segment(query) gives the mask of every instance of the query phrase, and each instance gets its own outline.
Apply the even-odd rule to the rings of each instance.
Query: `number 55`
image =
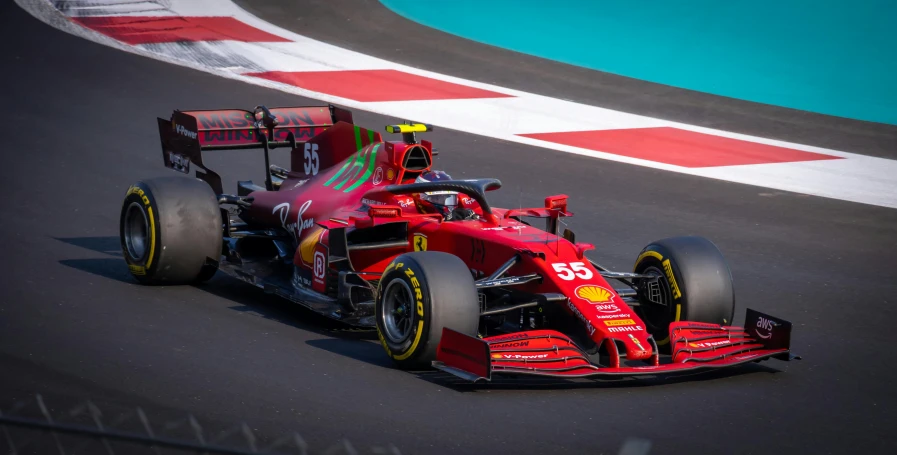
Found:
[[[569,264],[563,263],[558,263],[552,264],[553,269],[558,273],[558,277],[563,280],[570,281],[577,277],[584,279],[589,279],[593,277],[593,272],[587,268],[583,262],[574,262]]]
[[[306,175],[317,175],[320,165],[318,153],[318,144],[305,143],[304,150],[304,170]]]

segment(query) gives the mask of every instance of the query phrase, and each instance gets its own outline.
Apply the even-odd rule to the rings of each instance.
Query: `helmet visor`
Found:
[[[458,205],[458,192],[440,191],[437,192],[430,192],[422,194],[421,197],[424,200],[437,205],[454,207]]]

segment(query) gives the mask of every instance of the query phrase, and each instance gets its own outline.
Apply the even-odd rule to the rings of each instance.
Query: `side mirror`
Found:
[[[274,128],[278,123],[278,118],[271,113],[268,108],[263,105],[255,107],[254,114],[255,124],[257,128],[262,129],[262,128],[269,129]]]
[[[563,233],[563,238],[567,240],[571,243],[575,244],[575,235],[569,228],[565,228],[564,232]]]

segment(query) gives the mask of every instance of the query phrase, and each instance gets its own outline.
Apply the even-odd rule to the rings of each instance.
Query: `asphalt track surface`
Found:
[[[794,321],[793,349],[806,360],[790,363],[772,361],[725,372],[670,380],[524,384],[508,382],[489,387],[459,385],[438,374],[411,374],[395,370],[371,336],[338,332],[312,314],[221,275],[199,287],[142,287],[131,280],[118,248],[118,221],[121,199],[134,180],[172,174],[162,166],[155,116],[167,117],[174,108],[213,108],[308,104],[314,101],[131,55],[56,31],[6,1],[0,9],[4,64],[0,124],[4,125],[0,227],[0,290],[0,411],[38,391],[54,404],[89,398],[111,406],[142,406],[152,415],[193,414],[213,428],[245,420],[264,440],[287,431],[299,431],[315,450],[347,437],[359,449],[393,444],[404,453],[614,453],[627,437],[651,439],[653,453],[893,453],[897,443],[893,378],[897,281],[897,211],[598,160],[441,129],[427,135],[441,151],[436,163],[457,177],[498,177],[505,188],[491,195],[497,206],[537,205],[546,194],[568,193],[577,237],[599,247],[592,257],[615,268],[628,269],[640,248],[655,238],[696,233],[714,240],[729,260],[736,283],[738,323],[748,306]],[[262,179],[261,154],[223,151],[211,163],[227,177],[226,189],[238,178]],[[357,124],[378,126],[399,120],[356,111]],[[468,76],[461,66],[450,74]]]

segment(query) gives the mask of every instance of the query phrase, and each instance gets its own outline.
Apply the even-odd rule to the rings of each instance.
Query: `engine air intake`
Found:
[[[421,145],[416,145],[407,148],[402,164],[402,167],[409,171],[422,171],[427,169],[432,165],[430,154]]]

